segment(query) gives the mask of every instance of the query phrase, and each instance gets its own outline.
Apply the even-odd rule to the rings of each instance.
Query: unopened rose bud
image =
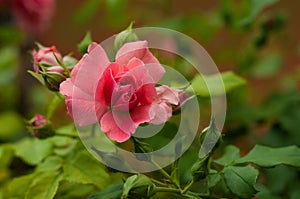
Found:
[[[115,49],[118,49],[126,43],[129,42],[137,41],[138,39],[137,35],[132,31],[132,29],[134,25],[133,21],[128,27],[128,28],[118,34],[115,39],[114,43]]]
[[[156,187],[149,178],[142,174],[136,174],[138,175],[134,175],[128,178],[124,184],[123,189],[122,199],[129,198],[149,198],[153,196],[156,192]]]
[[[50,121],[43,116],[39,114],[36,114],[30,121],[30,127],[29,127],[32,131],[34,136],[41,139],[45,139],[45,138],[54,136],[55,134],[55,132]]]
[[[44,47],[40,45],[37,46],[39,47],[38,51],[34,50],[33,50],[32,54],[33,54],[34,67],[34,71],[37,73],[39,73],[39,67],[40,65],[47,66],[57,66],[61,65],[57,62],[60,61],[62,61],[62,57],[60,53],[58,51],[55,46],[48,47]]]
[[[62,56],[57,50],[55,46],[49,47],[44,47],[40,45],[38,45],[39,49],[38,51],[33,50],[33,54],[34,64],[33,66],[35,74],[43,76],[44,82],[48,89],[52,91],[58,91],[59,89],[60,83],[64,81],[67,77],[66,75],[69,69],[65,66],[64,65]]]
[[[200,147],[199,157],[203,157],[209,153],[213,152],[219,146],[222,141],[222,137],[221,133],[216,126],[213,118],[211,121],[210,125],[202,131],[200,138],[201,148]]]
[[[47,68],[46,72],[42,73],[42,75],[44,79],[45,84],[49,90],[54,91],[59,91],[59,87],[60,83],[64,81],[66,78],[66,76],[64,74],[63,68],[59,66],[55,66]]]

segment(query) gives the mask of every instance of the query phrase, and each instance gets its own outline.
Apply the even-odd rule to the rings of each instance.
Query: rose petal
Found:
[[[135,109],[131,111],[131,118],[137,126],[140,124],[147,122],[151,121],[150,120],[150,115],[149,111],[151,106],[149,105],[145,105],[143,106],[139,106],[135,108]]]
[[[102,131],[106,133],[110,139],[114,140],[118,142],[123,142],[129,139],[131,135],[130,133],[127,133],[121,130],[117,125],[115,121],[111,111],[109,111],[104,114],[100,121],[100,123]]]
[[[155,86],[154,84],[144,84],[137,92],[138,99],[142,105],[149,104],[153,102],[157,95],[156,91]]]
[[[147,67],[149,71],[148,72],[152,77],[153,81],[157,82],[162,77],[165,72],[164,68],[163,68],[159,62],[148,49],[148,42],[146,41],[138,41],[136,42],[130,42],[123,45],[119,50],[116,55],[116,62],[118,62],[121,66],[124,65],[129,65],[130,60],[134,57],[142,61]]]
[[[172,115],[172,108],[170,106],[165,103],[161,103],[159,104],[154,102],[151,106],[150,111],[149,110],[151,119],[150,123],[158,125],[159,124],[165,123]]]
[[[116,62],[117,62],[122,65],[125,64],[125,65],[134,57],[138,58],[139,59],[146,64],[151,63],[159,63],[158,61],[152,54],[149,50],[148,47],[148,42],[146,41],[138,41],[134,42],[129,42],[123,45],[119,50],[116,55]]]
[[[144,63],[139,59],[135,57],[131,58],[133,59],[130,59],[127,65],[125,65],[126,71],[128,71],[136,67],[144,65]]]
[[[105,106],[107,106],[111,104],[112,103],[112,99],[111,98],[114,90],[116,86],[116,83],[113,77],[112,71],[111,68],[108,68],[103,74],[102,78],[100,80],[96,89],[95,98],[96,101],[101,103]]]
[[[88,47],[87,52],[90,53],[94,48],[98,46],[98,43],[94,42],[92,42]]]
[[[178,91],[175,90],[167,86],[163,85],[164,86],[156,87],[157,97],[158,102],[160,100],[174,105],[178,105],[180,100],[179,101]]]
[[[97,122],[99,117],[101,117],[103,114],[107,109],[107,107],[102,105],[102,104],[97,103],[91,95],[86,93],[79,88],[74,85],[70,79],[67,79],[67,80],[61,83],[60,86],[60,92],[65,96],[66,100],[67,109],[77,125],[82,126],[89,125]]]
[[[74,84],[75,85],[80,88],[87,93],[89,93],[93,95],[98,84],[99,79],[109,64],[109,61],[105,52],[103,48],[99,45],[92,44],[91,51],[86,54],[83,58],[79,65],[76,67],[78,71],[75,73],[77,73],[76,78],[72,77]]]

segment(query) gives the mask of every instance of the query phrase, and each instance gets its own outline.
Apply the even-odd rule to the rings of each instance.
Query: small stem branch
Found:
[[[156,191],[159,192],[169,192],[181,194],[181,190],[175,188],[161,187],[156,187]]]
[[[73,135],[61,133],[56,133],[56,135],[63,136],[67,137],[74,138],[78,139],[79,137],[77,135]]]
[[[177,182],[175,182],[169,174],[154,161],[152,159],[152,163],[159,168],[160,173],[166,178],[169,180],[181,191],[181,189]]]
[[[187,193],[182,193],[182,191],[181,190],[176,188],[162,187],[156,187],[156,191],[159,192],[165,192],[174,193],[178,194],[182,196],[186,196],[188,197],[189,195],[189,199],[192,195],[193,198],[197,198],[201,199],[202,196],[208,196],[205,194],[206,195],[197,194],[193,192],[188,191]]]
[[[187,193],[187,192],[193,184],[195,182],[193,180],[186,186],[185,187],[182,191],[181,193],[183,194]]]
[[[161,186],[168,186],[162,182],[152,178],[150,178],[151,180],[152,181],[157,184]]]
[[[56,60],[59,64],[64,70],[65,73],[68,78],[72,77],[71,76],[71,74],[69,70],[63,62],[58,59],[54,52],[53,53],[53,54]]]

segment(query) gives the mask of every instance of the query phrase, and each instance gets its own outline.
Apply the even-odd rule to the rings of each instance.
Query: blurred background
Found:
[[[35,41],[47,46],[55,45],[60,52],[65,55],[70,53],[79,60],[81,56],[77,49],[77,45],[89,30],[94,41],[100,42],[114,34],[118,33],[126,28],[131,21],[135,21],[135,27],[155,26],[173,29],[186,34],[200,43],[212,57],[220,71],[232,70],[247,80],[247,85],[228,93],[228,108],[226,122],[223,132],[225,142],[235,144],[242,149],[243,154],[257,143],[265,144],[271,146],[300,145],[300,46],[299,1],[255,0],[214,0],[208,1],[190,0],[186,1],[174,0],[74,0],[54,1],[52,17],[42,22],[44,26],[36,30],[28,28],[20,20],[25,16],[19,16],[13,6],[6,1],[0,0],[0,126],[0,143],[14,142],[27,135],[24,120],[33,117],[35,113],[45,114],[53,96],[46,88],[42,86],[25,71],[32,70],[32,59],[30,53],[32,49],[36,48]],[[263,179],[274,194],[287,198],[300,198],[300,175],[298,170],[284,166],[280,166],[275,168],[265,169]],[[64,105],[60,106],[53,118],[55,125],[67,124],[72,119],[67,115]],[[193,77],[193,71],[181,71],[188,76]],[[199,97],[200,103],[207,103],[208,98]],[[36,14],[28,20],[36,20],[40,16]]]

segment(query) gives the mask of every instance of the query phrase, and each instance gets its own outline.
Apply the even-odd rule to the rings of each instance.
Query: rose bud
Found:
[[[41,139],[45,139],[45,138],[54,136],[55,134],[55,132],[50,121],[43,116],[39,114],[37,114],[29,121],[30,125],[29,127],[32,131],[34,136]]]
[[[49,90],[54,91],[59,91],[59,87],[61,82],[63,82],[66,78],[66,76],[64,74],[64,70],[59,66],[48,67],[45,73],[42,73],[42,75],[44,79],[45,84]]]
[[[61,65],[57,62],[62,62],[62,57],[60,53],[58,51],[55,46],[47,47],[43,47],[42,45],[38,44],[39,49],[37,50],[39,51],[33,50],[32,55],[33,53],[33,59],[34,63],[33,67],[35,72],[38,73],[39,73],[40,67],[41,65],[46,67],[49,66],[57,66]]]
[[[33,64],[34,71],[35,73],[40,74],[41,74],[44,80],[44,82],[48,89],[52,91],[58,91],[59,89],[60,83],[64,81],[67,77],[66,74],[68,69],[64,66],[62,55],[58,52],[55,46],[47,47],[43,47],[39,44],[39,50],[37,51],[34,50],[33,52],[34,66]]]
[[[200,148],[199,156],[200,158],[205,156],[209,153],[211,153],[219,146],[222,141],[222,135],[221,133],[216,126],[214,121],[215,121],[214,117],[211,121],[210,125],[203,130],[200,136],[201,150]]]
[[[115,49],[117,50],[126,43],[129,42],[137,41],[138,39],[137,35],[132,31],[132,29],[134,25],[133,21],[125,30],[116,35],[114,43]]]

